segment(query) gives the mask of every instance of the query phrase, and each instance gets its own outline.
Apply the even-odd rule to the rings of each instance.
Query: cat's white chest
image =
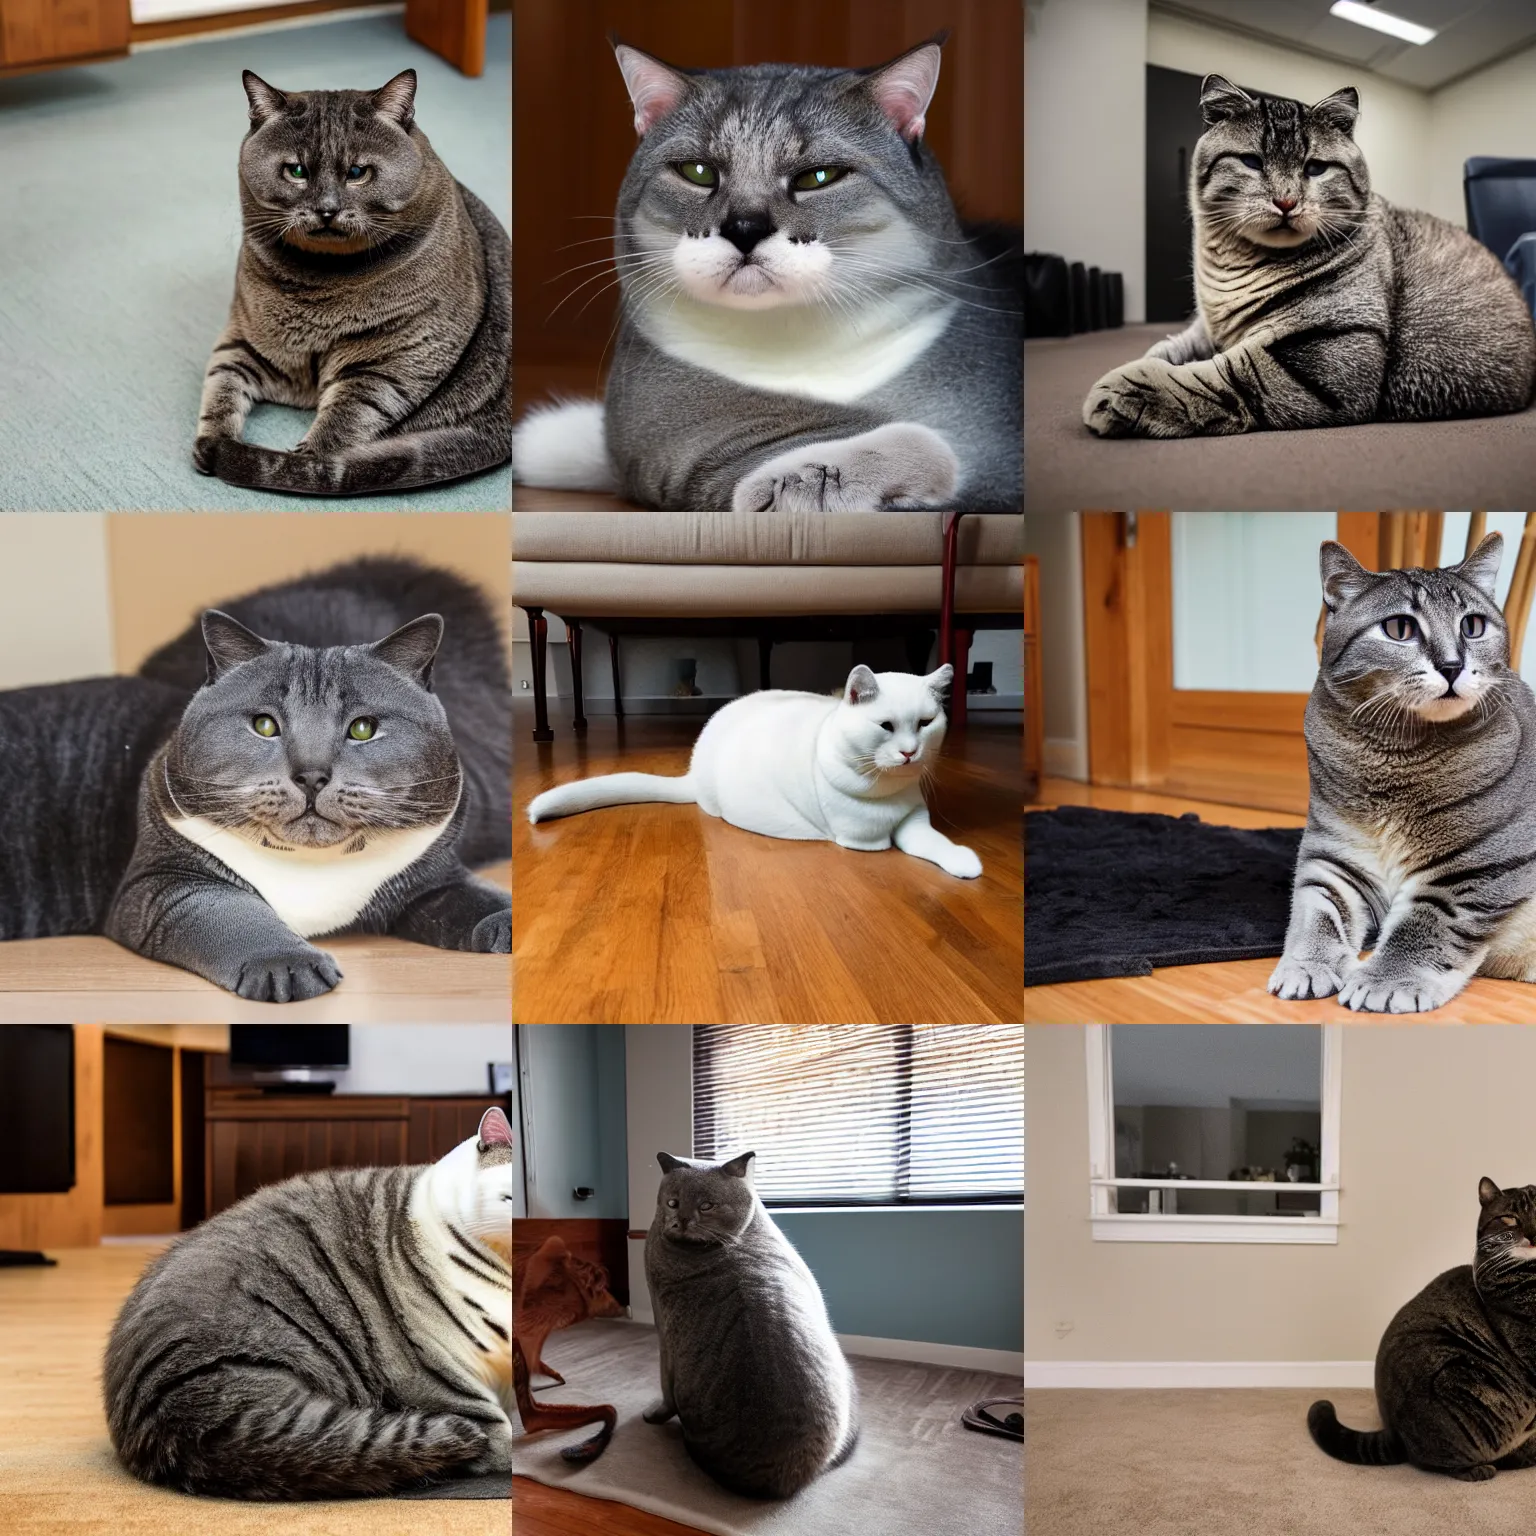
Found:
[[[166,820],[173,830],[205,850],[253,887],[291,930],[301,936],[312,937],[338,931],[355,920],[381,886],[423,856],[451,821],[451,816],[417,829],[377,831],[366,835],[363,847],[351,852],[336,849],[280,849],[260,846],[199,816]]]
[[[742,312],[683,301],[640,312],[636,322],[649,341],[670,356],[749,387],[846,404],[869,394],[910,368],[943,334],[958,306],[953,301],[915,310],[911,302],[897,299],[864,309],[855,324],[822,310],[812,314],[777,310]]]

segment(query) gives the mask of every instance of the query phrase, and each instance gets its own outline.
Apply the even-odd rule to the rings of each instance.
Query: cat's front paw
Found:
[[[742,478],[733,489],[732,508],[734,512],[852,512],[941,506],[952,497],[959,480],[959,461],[945,439],[932,429],[915,423],[894,423],[848,438],[805,445],[773,457]]]
[[[468,947],[470,951],[480,953],[511,954],[511,911],[509,907],[481,918],[472,930]]]
[[[255,957],[245,961],[231,990],[247,1000],[281,1003],[304,1001],[323,995],[337,986],[343,975],[333,956],[312,946],[305,945],[280,953]]]
[[[1091,432],[1100,437],[1148,436],[1179,436],[1188,434],[1187,425],[1183,432],[1169,429],[1165,382],[1172,366],[1159,357],[1149,356],[1120,367],[1103,376],[1090,390],[1083,409],[1083,420]]]
[[[1338,992],[1343,984],[1342,975],[1325,961],[1284,957],[1276,966],[1267,983],[1267,991],[1283,1000],[1322,999]]]
[[[953,845],[945,853],[939,862],[941,868],[951,875],[963,879],[971,879],[979,877],[982,872],[982,864],[978,855],[970,848],[960,845]]]
[[[220,443],[226,440],[214,434],[204,435],[199,434],[194,443],[192,456],[194,467],[198,473],[207,476],[216,475],[217,456]]]
[[[1385,974],[1374,972],[1367,961],[1339,989],[1338,1000],[1340,1004],[1356,1011],[1387,1013],[1426,1012],[1440,1007],[1460,992],[1466,981],[1459,973]]]
[[[677,1410],[663,1399],[652,1404],[642,1412],[642,1419],[649,1424],[662,1424],[671,1419]]]

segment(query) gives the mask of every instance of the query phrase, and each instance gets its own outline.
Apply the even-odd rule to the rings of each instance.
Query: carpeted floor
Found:
[[[1025,343],[1026,475],[1030,510],[1177,508],[1203,510],[1369,507],[1529,507],[1536,478],[1536,406],[1517,415],[1435,423],[1389,424],[1164,441],[1095,438],[1081,421],[1082,405],[1091,386],[1106,372],[1138,357],[1173,328],[1156,324]]]
[[[256,509],[273,506],[486,510],[510,505],[510,469],[435,489],[344,501],[283,497],[238,489],[195,473],[189,461],[204,368],[230,305],[240,230],[236,159],[248,119],[240,71],[247,66],[278,87],[375,87],[408,66],[418,71],[417,119],[448,167],[506,222],[510,219],[510,15],[489,17],[486,73],[473,81],[407,39],[398,13],[146,50],[121,61],[0,80],[0,185],[7,189],[0,243],[0,510]],[[246,436],[269,446],[291,446],[307,428],[309,413],[266,405],[254,412]]]
[[[1154,966],[1174,966],[1275,956],[1282,954],[1300,828],[1245,829],[1204,824],[1193,813],[1177,817],[1070,806],[1028,813],[1025,823],[1025,985],[1040,985],[1113,977],[1150,975]]]
[[[1468,1484],[1408,1467],[1357,1467],[1331,1460],[1312,1444],[1305,1426],[1306,1409],[1319,1396],[1333,1400],[1342,1421],[1356,1428],[1378,1428],[1373,1393],[1368,1390],[1045,1390],[1026,1393],[1026,1512],[1028,1536],[1293,1536],[1524,1536],[1531,1530],[1536,1469],[1501,1473],[1486,1483]]]
[[[550,1402],[609,1402],[617,1408],[619,1421],[610,1445],[596,1462],[579,1470],[560,1460],[559,1448],[591,1435],[591,1427],[564,1435],[545,1433],[514,1446],[514,1474],[639,1508],[719,1536],[1020,1536],[1021,1448],[1016,1442],[967,1430],[958,1423],[962,1409],[980,1398],[1018,1394],[1018,1380],[990,1373],[860,1357],[852,1360],[861,1398],[862,1436],[852,1457],[790,1501],[774,1503],[746,1499],[722,1490],[686,1456],[676,1421],[664,1426],[646,1425],[639,1415],[659,1394],[655,1330],[627,1322],[592,1321],[553,1336],[545,1358],[567,1378],[567,1385],[539,1391]]]

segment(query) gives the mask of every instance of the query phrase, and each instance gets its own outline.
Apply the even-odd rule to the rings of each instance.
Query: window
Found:
[[[1200,1242],[1335,1243],[1338,1223],[1340,1026],[1307,1025],[1197,1026],[1132,1025],[1087,1027],[1091,1215],[1095,1240]]]
[[[1023,1027],[1011,1025],[889,1025],[847,1026],[699,1025],[693,1035],[694,1156],[716,1160],[755,1150],[754,1178],[759,1195],[768,1206],[903,1205],[1017,1203],[1023,1199]]]

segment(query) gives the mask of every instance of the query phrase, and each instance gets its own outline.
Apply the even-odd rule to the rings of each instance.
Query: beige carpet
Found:
[[[590,1436],[592,1429],[532,1436],[514,1448],[514,1473],[593,1497],[614,1500],[720,1536],[1021,1536],[1022,1467],[1018,1442],[965,1430],[958,1421],[964,1407],[981,1398],[1019,1394],[1018,1379],[988,1373],[868,1358],[851,1360],[861,1393],[862,1436],[852,1457],[791,1500],[777,1503],[745,1499],[722,1490],[686,1456],[676,1421],[664,1426],[646,1425],[640,1412],[659,1395],[655,1330],[630,1323],[593,1321],[554,1336],[544,1355],[567,1379],[567,1385],[539,1390],[539,1397],[552,1402],[611,1402],[618,1410],[619,1422],[609,1447],[595,1463],[579,1470],[560,1460],[559,1448]]]
[[[1305,1425],[1306,1408],[1320,1396],[1333,1400],[1344,1423],[1363,1429],[1380,1427],[1370,1390],[1252,1390],[1045,1390],[1026,1393],[1026,1504],[1028,1536],[1419,1536],[1527,1536],[1536,1526],[1536,1469],[1501,1473],[1486,1483],[1468,1484],[1405,1466],[1359,1467],[1333,1461],[1312,1444]]]
[[[1156,324],[1025,343],[1026,482],[1031,512],[1089,509],[1330,509],[1354,507],[1530,507],[1536,479],[1536,407],[1515,415],[1450,422],[1387,424],[1164,441],[1095,438],[1083,424],[1080,413],[1088,390],[1103,374],[1137,357],[1176,326]]]

